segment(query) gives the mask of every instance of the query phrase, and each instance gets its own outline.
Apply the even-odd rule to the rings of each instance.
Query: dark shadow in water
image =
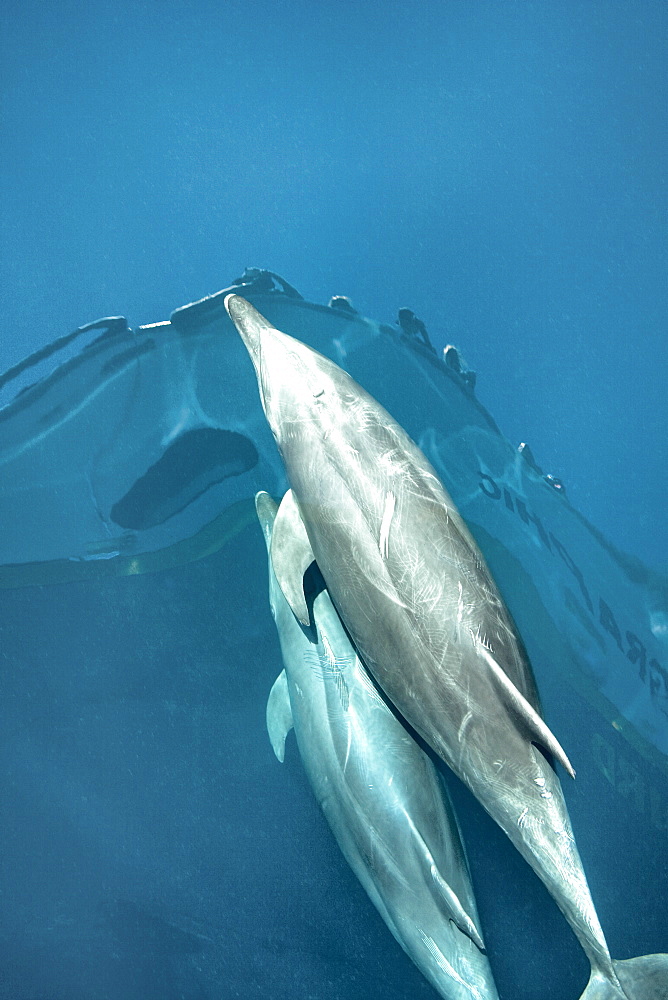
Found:
[[[246,473],[258,463],[258,454],[254,444],[243,435],[236,432],[207,427],[186,431],[167,447],[163,454],[112,508],[111,517],[120,527],[136,530],[145,530],[161,524],[182,510],[212,486],[228,478]]]

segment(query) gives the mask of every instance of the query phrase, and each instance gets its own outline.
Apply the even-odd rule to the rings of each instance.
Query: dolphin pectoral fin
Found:
[[[285,742],[288,734],[293,727],[293,721],[287,679],[284,669],[273,684],[269,697],[266,712],[266,723],[271,744],[275,754],[280,762],[284,762],[285,750]]]
[[[558,741],[545,722],[515,686],[502,668],[483,644],[478,643],[478,652],[487,664],[501,694],[506,704],[521,723],[529,740],[544,748],[559,761],[572,778],[575,778],[575,772],[565,752]]]
[[[314,560],[314,555],[292,490],[287,490],[281,502],[274,523],[271,542],[271,560],[278,583],[295,617],[304,625],[310,625],[310,619],[303,588],[303,575]]]
[[[431,868],[431,873],[434,884],[440,898],[444,904],[450,920],[454,922],[461,932],[469,937],[481,951],[485,952],[485,946],[481,935],[474,921],[466,911],[455,892],[443,878],[433,862]]]
[[[475,919],[468,913],[457,895],[448,882],[444,879],[439,870],[435,859],[428,845],[418,830],[414,829],[413,834],[420,848],[420,855],[425,866],[423,870],[427,878],[427,870],[431,879],[430,887],[433,895],[437,899],[446,915],[458,928],[461,932],[470,938],[481,951],[485,952],[485,947],[481,933],[476,925],[477,915],[474,910]]]

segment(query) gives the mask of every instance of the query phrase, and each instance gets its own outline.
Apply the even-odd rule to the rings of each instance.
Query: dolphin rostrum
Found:
[[[293,726],[308,779],[341,850],[397,941],[444,1000],[499,1000],[478,927],[478,917],[468,867],[451,803],[434,765],[384,701],[360,661],[320,580],[309,595],[310,630],[297,621],[277,582],[269,558],[269,600],[278,632],[285,667],[273,686],[267,707],[267,726],[276,756],[283,761],[286,735]],[[267,493],[257,493],[255,505],[269,551],[278,506]]]
[[[338,366],[309,347],[272,327],[245,299],[231,294],[224,302],[248,350],[256,371],[263,406],[292,486],[281,505],[274,528],[271,557],[279,583],[300,620],[310,620],[302,588],[302,573],[315,558],[336,609],[368,669],[403,716],[467,785],[541,878],[576,934],[592,966],[585,1000],[668,1000],[668,955],[612,962],[583,871],[553,758],[574,776],[569,760],[542,718],[531,667],[519,635],[474,540],[425,456],[385,409]]]

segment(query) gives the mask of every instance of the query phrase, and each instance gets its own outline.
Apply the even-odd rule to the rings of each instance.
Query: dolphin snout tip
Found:
[[[249,325],[249,319],[253,309],[249,302],[240,296],[234,293],[229,293],[224,300],[224,306],[229,316],[241,334],[243,335]]]
[[[269,326],[267,322],[247,300],[237,294],[231,293],[224,298],[224,306],[229,316],[241,337],[253,361],[257,365],[260,353],[260,339],[262,331]]]

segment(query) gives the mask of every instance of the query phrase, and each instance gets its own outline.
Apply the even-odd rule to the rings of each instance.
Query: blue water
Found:
[[[344,293],[367,315],[390,321],[404,304],[424,319],[437,348],[455,342],[478,374],[478,395],[512,442],[528,440],[540,465],[566,481],[570,501],[617,545],[662,571],[668,564],[665,506],[666,348],[666,140],[668,7],[662,2],[462,2],[418,3],[320,2],[47,4],[6,0],[0,37],[2,290],[1,370],[55,337],[101,315],[125,313],[131,325],[166,319],[173,308],[224,286],[251,263],[277,270],[314,302]],[[256,568],[265,566],[261,537],[253,526],[213,559],[154,577],[2,593],[2,810],[0,814],[0,1000],[212,1000],[223,997],[326,1000],[426,998],[434,994],[401,953],[338,854],[306,786],[294,745],[281,769],[265,736],[263,706],[281,661]],[[473,803],[459,793],[486,931],[502,1000],[571,1000],[586,982],[586,963],[535,878]],[[635,846],[625,843],[621,886],[613,873],[595,873],[606,888],[599,911],[614,951],[668,949],[668,930],[626,908],[630,879],[667,880],[665,835],[638,830],[638,840],[656,837],[656,866],[639,873],[628,860]],[[596,827],[596,802],[578,809]]]

